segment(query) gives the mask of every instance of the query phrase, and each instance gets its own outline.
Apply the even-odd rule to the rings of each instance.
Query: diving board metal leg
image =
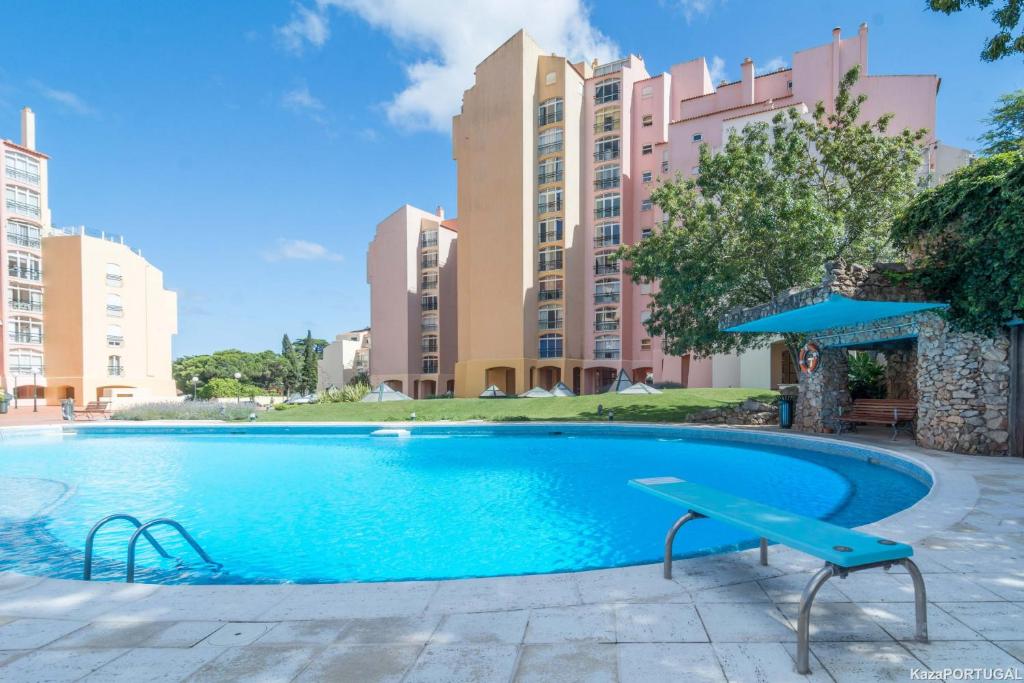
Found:
[[[922,574],[916,564],[911,559],[904,559],[900,563],[907,571],[911,577],[914,588],[915,598],[916,640],[923,642],[928,642],[927,615],[927,602],[925,586]]]
[[[681,527],[691,520],[704,517],[705,516],[695,512],[690,511],[676,521],[667,534],[665,542],[664,565],[664,569],[663,574],[665,579],[672,579],[672,550],[675,537]]]
[[[763,566],[768,566],[768,539],[764,537],[760,537],[760,564]]]

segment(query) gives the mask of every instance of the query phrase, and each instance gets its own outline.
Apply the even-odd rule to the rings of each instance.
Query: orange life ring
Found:
[[[820,356],[820,351],[818,345],[812,342],[808,342],[801,350],[799,356],[799,364],[801,371],[807,374],[813,373],[819,364]]]

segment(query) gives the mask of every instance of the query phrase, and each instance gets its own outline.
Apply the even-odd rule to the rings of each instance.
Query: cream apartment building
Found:
[[[336,335],[335,341],[324,347],[322,358],[318,360],[318,371],[317,392],[322,392],[332,387],[340,388],[350,383],[351,380],[360,375],[369,375],[371,342],[370,327]]]

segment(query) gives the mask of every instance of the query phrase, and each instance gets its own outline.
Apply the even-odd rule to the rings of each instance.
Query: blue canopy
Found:
[[[856,300],[837,294],[833,294],[822,302],[774,314],[727,328],[728,332],[783,333],[808,333],[837,328],[933,309],[946,308],[948,304],[932,302],[907,302]]]

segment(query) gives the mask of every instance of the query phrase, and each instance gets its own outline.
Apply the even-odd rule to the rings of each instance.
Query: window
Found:
[[[115,263],[108,263],[106,266],[106,282],[108,286],[113,286],[120,287],[122,284],[123,277],[122,279],[121,269],[119,265]]]
[[[438,230],[424,230],[420,236],[420,244],[421,248],[432,247],[437,246],[438,242]]]
[[[555,189],[541,192],[538,195],[538,213],[546,213],[558,211],[562,209],[562,189]]]
[[[610,79],[597,84],[595,91],[595,104],[601,104],[616,101],[620,99],[621,83],[620,79]]]
[[[106,295],[106,311],[108,316],[119,317],[123,316],[123,310],[122,299],[120,295],[115,293],[111,293]]]
[[[420,288],[422,290],[438,289],[438,274],[435,270],[430,272],[421,273]]]
[[[563,293],[563,280],[559,277],[551,277],[540,280],[538,294],[538,300],[545,301],[557,300],[562,299]]]
[[[617,337],[600,337],[595,340],[595,349],[594,354],[596,358],[611,359],[618,358],[620,354],[620,339]]]
[[[563,354],[563,339],[561,335],[548,333],[541,336],[539,342],[539,358],[560,358]]]
[[[429,269],[436,268],[439,262],[438,257],[438,253],[435,251],[421,254],[420,265],[421,269]]]
[[[41,245],[41,229],[38,227],[12,220],[8,220],[7,225],[7,236],[8,242],[14,245],[28,248],[39,249]]]
[[[12,310],[39,313],[43,312],[43,294],[41,290],[13,286],[8,291],[8,302],[9,306]]]
[[[596,161],[609,161],[618,159],[620,152],[620,138],[610,138],[595,142],[595,152],[594,156]]]
[[[122,329],[120,325],[109,325],[107,329],[107,345],[113,347],[121,347],[124,343],[124,339]]]
[[[8,185],[5,192],[6,206],[9,211],[35,218],[40,218],[40,196],[37,192],[19,187]]]
[[[550,219],[538,222],[538,238],[540,243],[553,242],[563,240],[563,219]]]
[[[614,254],[600,254],[595,257],[595,274],[599,275],[616,274],[619,272],[619,264]]]
[[[437,335],[424,335],[421,340],[421,353],[438,353],[438,339]]]
[[[652,346],[651,338],[642,338],[640,341],[640,350],[651,350]]]
[[[653,144],[644,144],[641,149],[641,155],[649,155],[653,153]]]
[[[545,85],[554,85],[557,81],[557,74],[554,70],[546,74],[545,79]]]
[[[563,150],[563,132],[562,128],[553,128],[543,131],[538,138],[538,154],[545,155]]]
[[[647,183],[652,182],[653,178],[653,173],[650,171],[644,171],[642,174],[642,182]]]
[[[617,188],[621,185],[620,166],[609,166],[596,169],[595,189],[606,189]]]
[[[649,197],[641,201],[640,209],[643,213],[643,211],[650,211],[652,208],[652,201]]]
[[[610,109],[596,113],[594,131],[597,134],[605,133],[615,131],[620,128],[621,120],[621,112],[617,109]]]
[[[551,247],[543,249],[538,252],[538,271],[543,272],[562,269],[563,261],[562,249],[558,247]]]
[[[651,317],[651,312],[648,310],[643,310],[640,315],[640,322],[643,324],[647,323]]]
[[[541,104],[538,109],[538,124],[542,126],[563,120],[563,100],[560,98],[552,98]]]
[[[421,297],[421,311],[434,311],[438,310],[438,299],[437,295],[426,295]]]
[[[620,216],[621,204],[620,194],[600,196],[595,199],[595,218],[605,218],[616,217]]]
[[[108,356],[108,375],[113,376],[122,376],[124,373],[124,369],[121,361],[121,357],[117,355]]]
[[[692,142],[698,142],[702,141],[703,138],[701,133],[696,133],[692,135]]]
[[[563,326],[563,312],[561,306],[555,305],[544,305],[538,311],[538,330],[561,330]]]
[[[595,226],[595,248],[603,248],[620,245],[620,224],[616,223],[608,223]]]
[[[10,328],[8,334],[8,338],[13,342],[23,344],[41,344],[43,341],[43,333],[42,324],[39,320],[23,317],[13,317],[10,322]]]
[[[544,184],[554,182],[560,182],[563,178],[563,160],[560,158],[550,158],[545,160],[538,165],[538,184]]]
[[[649,227],[641,229],[641,239],[646,239],[650,237],[653,233],[653,229]]]
[[[614,308],[608,308],[606,309],[598,309],[595,313],[595,320],[594,327],[595,331],[615,331],[619,329],[619,323],[618,310]]]
[[[642,127],[653,127],[653,115],[648,114],[642,116]]]
[[[653,88],[650,84],[642,87],[641,92],[641,97],[646,99],[652,97],[653,93]]]
[[[38,185],[40,178],[40,165],[37,159],[26,154],[9,150],[5,154],[5,171],[7,176],[15,180],[34,185]]]
[[[422,373],[427,374],[437,374],[439,365],[437,357],[424,357],[422,360]]]
[[[33,281],[38,282],[42,279],[40,258],[36,255],[20,252],[13,251],[8,253],[8,272],[10,276]]]
[[[617,280],[605,280],[603,281],[598,281],[595,286],[595,304],[601,304],[616,303],[620,301],[621,283]]]
[[[422,318],[421,325],[421,332],[428,332],[437,331],[439,328],[439,319],[437,315],[427,315]]]
[[[8,371],[12,374],[19,375],[43,374],[44,370],[42,353],[36,351],[24,349],[16,349],[11,351],[8,357]]]

